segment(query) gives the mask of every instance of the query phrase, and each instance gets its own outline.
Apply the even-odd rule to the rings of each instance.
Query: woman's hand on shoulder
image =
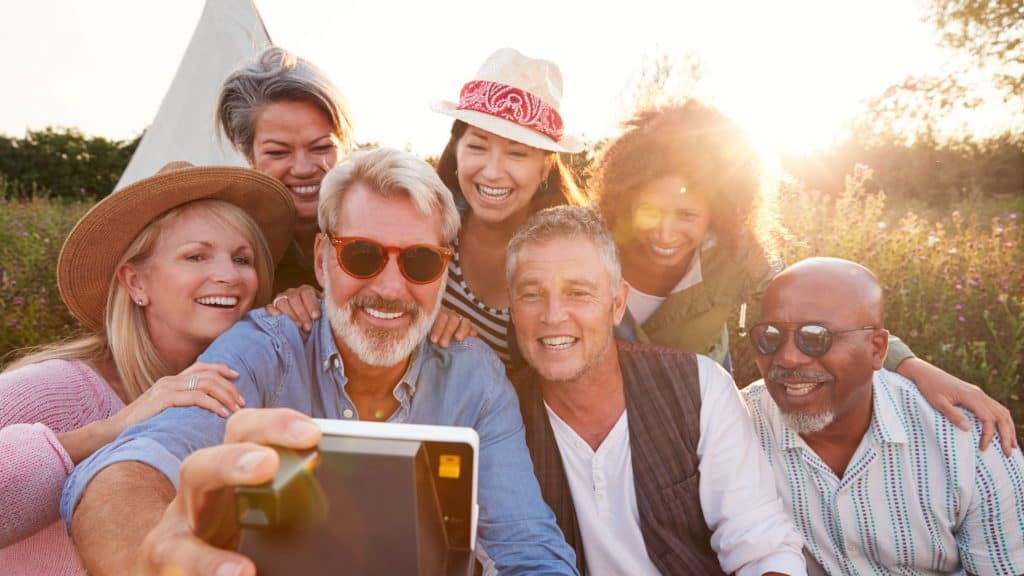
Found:
[[[296,288],[290,288],[275,297],[265,308],[269,315],[274,316],[284,314],[301,327],[302,331],[309,332],[312,328],[312,321],[320,318],[320,305],[319,300],[321,296],[311,285],[302,285]]]
[[[119,429],[118,434],[125,428],[143,421],[156,415],[170,407],[198,406],[225,418],[245,406],[245,401],[232,381],[238,377],[238,373],[224,364],[211,364],[197,362],[179,374],[161,378],[140,396],[114,416]]]
[[[1017,446],[1016,430],[1009,408],[987,395],[980,387],[966,382],[919,358],[909,358],[901,362],[897,370],[900,374],[914,382],[921,393],[932,406],[958,427],[965,430],[969,429],[969,419],[958,409],[958,405],[970,410],[982,424],[982,432],[979,448],[983,450],[987,449],[998,429],[1002,450],[1008,457]]]
[[[443,348],[447,348],[453,339],[461,343],[467,336],[477,336],[478,332],[469,319],[462,316],[451,309],[442,307],[432,328],[429,337],[431,342]]]

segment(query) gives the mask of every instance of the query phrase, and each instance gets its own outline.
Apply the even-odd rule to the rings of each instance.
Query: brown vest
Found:
[[[662,574],[723,574],[710,543],[711,533],[704,520],[699,497],[699,461],[696,451],[700,435],[700,389],[696,357],[683,351],[635,343],[617,342],[619,360],[624,382],[633,470],[641,529],[649,557]],[[513,375],[526,429],[526,438],[544,499],[552,509],[568,543],[574,547],[581,576],[587,573],[582,539],[559,451],[544,407],[536,372],[526,369]]]

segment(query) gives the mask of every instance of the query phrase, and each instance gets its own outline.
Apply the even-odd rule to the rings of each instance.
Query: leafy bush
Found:
[[[60,298],[56,283],[56,262],[63,241],[73,225],[89,206],[82,202],[66,202],[35,197],[19,200],[6,200],[6,192],[12,187],[0,177],[0,319],[0,357],[4,357],[12,350],[54,341],[73,335],[79,328],[77,322],[67,311]]]
[[[803,187],[789,186],[780,191],[781,220],[793,236],[779,247],[788,264],[813,255],[842,257],[865,264],[879,276],[886,294],[886,327],[906,341],[919,356],[983,388],[992,396],[1012,406],[1024,395],[1024,229],[1016,212],[1000,214],[985,220],[955,211],[936,218],[908,211],[900,215],[888,208],[884,191],[869,192],[875,187],[870,169],[860,165],[847,180],[844,191],[834,199]],[[737,381],[744,384],[759,378],[750,346],[732,327]],[[748,324],[756,323],[759,313],[755,306],[748,314]]]
[[[0,135],[0,172],[9,183],[2,194],[5,198],[30,198],[34,190],[45,189],[53,196],[70,199],[101,198],[110,193],[126,167],[141,137],[131,141],[114,141],[99,137],[87,137],[75,129],[59,129],[50,127],[40,131],[28,131],[24,138],[14,138]]]

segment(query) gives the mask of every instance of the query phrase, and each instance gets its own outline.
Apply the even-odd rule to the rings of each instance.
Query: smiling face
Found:
[[[296,208],[297,228],[315,231],[317,224],[317,207],[319,196],[320,183],[327,171],[335,165],[338,156],[339,138],[333,133],[329,117],[314,104],[301,101],[280,101],[260,109],[255,121],[254,131],[252,168],[281,180],[289,189]]]
[[[703,195],[687,190],[683,180],[675,176],[668,176],[650,182],[635,194],[631,204],[633,240],[627,248],[629,257],[641,263],[644,269],[685,268],[703,242],[710,225],[710,211],[707,200]]]
[[[456,148],[456,158],[459,186],[475,217],[489,223],[501,223],[513,219],[525,221],[528,215],[530,202],[543,181],[547,178],[550,166],[544,151],[502,137],[470,125],[458,142]]]
[[[613,328],[623,317],[628,288],[624,281],[615,287],[595,245],[587,239],[558,238],[525,244],[519,252],[510,282],[511,313],[519,347],[526,361],[547,382],[573,382],[584,376],[607,354],[617,354],[613,342]]]
[[[882,330],[835,333],[830,350],[820,357],[810,357],[795,346],[793,333],[787,333],[785,341],[773,355],[756,354],[756,360],[770,394],[782,413],[788,425],[798,433],[812,433],[853,422],[866,425],[871,414],[871,385],[873,372],[881,367],[887,345],[887,332]],[[785,273],[773,281],[762,300],[762,315],[760,321],[780,324],[790,331],[805,323],[816,321],[834,331],[867,326],[881,326],[880,309],[867,299],[856,279],[843,274],[801,271],[794,273]]]
[[[415,284],[405,279],[398,268],[398,258],[393,255],[379,274],[371,278],[359,279],[349,275],[339,266],[335,250],[323,233],[316,238],[316,268],[319,280],[324,287],[327,310],[337,345],[344,356],[348,354],[371,366],[394,366],[406,360],[428,333],[439,311],[446,274],[427,284]],[[439,215],[426,216],[416,209],[411,200],[403,194],[386,197],[372,191],[362,183],[356,181],[346,193],[339,206],[338,230],[328,231],[335,236],[356,236],[370,239],[382,244],[403,248],[419,244],[442,245],[441,220]]]
[[[240,232],[225,221],[200,208],[186,208],[166,224],[159,236],[149,257],[138,265],[125,264],[126,274],[122,274],[133,299],[144,299],[143,314],[148,331],[157,350],[187,347],[200,351],[236,322],[252,307],[258,288],[253,247]]]

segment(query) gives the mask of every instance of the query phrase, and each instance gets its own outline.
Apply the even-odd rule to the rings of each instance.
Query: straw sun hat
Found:
[[[459,102],[431,101],[432,109],[497,135],[540,149],[559,152],[578,152],[583,149],[582,140],[564,133],[562,120],[559,110],[562,93],[562,77],[558,68],[552,61],[530,58],[511,48],[502,48],[490,56],[481,67],[473,80],[465,84],[461,90]]]
[[[107,196],[86,213],[70,232],[62,248],[57,265],[59,292],[70,312],[88,327],[96,331],[102,331],[109,288],[118,262],[132,241],[148,224],[167,211],[195,200],[213,199],[228,202],[242,208],[256,223],[264,234],[275,263],[282,256],[292,238],[295,209],[287,188],[277,179],[247,168],[194,166],[186,162],[173,162],[163,167],[156,175],[136,182]]]

